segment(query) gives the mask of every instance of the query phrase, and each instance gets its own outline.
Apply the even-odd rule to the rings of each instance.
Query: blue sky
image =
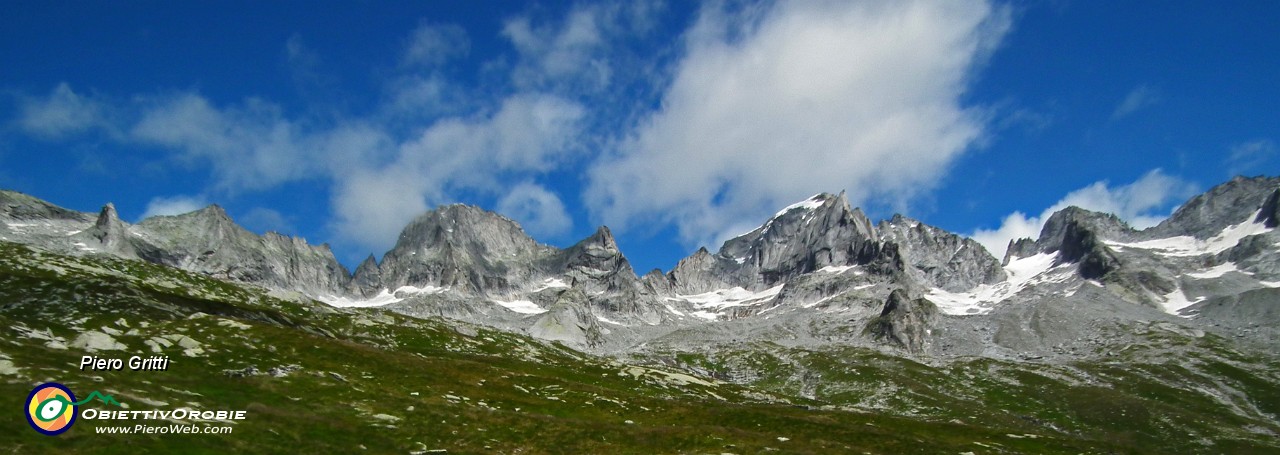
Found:
[[[666,269],[701,245],[712,247],[759,224],[780,208],[818,192],[846,192],[876,220],[899,212],[978,239],[999,256],[1009,238],[1035,235],[1046,215],[1069,204],[1116,213],[1138,227],[1155,224],[1189,196],[1236,175],[1277,174],[1280,169],[1280,38],[1280,4],[1273,2],[687,2],[23,2],[7,6],[0,27],[0,185],[88,212],[111,200],[129,222],[218,203],[251,231],[275,230],[331,245],[349,267],[370,253],[382,256],[407,220],[437,205],[458,202],[480,205],[516,219],[539,241],[565,247],[607,223],[637,270]]]

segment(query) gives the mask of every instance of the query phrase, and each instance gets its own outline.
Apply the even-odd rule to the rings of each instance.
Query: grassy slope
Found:
[[[1016,453],[1167,452],[1172,447],[1187,447],[1190,438],[1151,432],[1148,424],[1127,425],[1129,415],[1158,404],[1157,413],[1244,426],[1258,424],[1166,389],[1072,389],[1009,366],[974,362],[942,370],[864,351],[804,355],[831,378],[831,392],[817,392],[818,401],[799,398],[779,365],[753,389],[690,378],[661,369],[640,368],[588,356],[519,335],[397,315],[375,309],[343,310],[276,299],[260,292],[168,268],[104,257],[74,258],[47,254],[0,242],[0,356],[18,367],[17,375],[0,376],[0,409],[19,410],[32,385],[50,380],[64,383],[81,396],[91,390],[109,392],[132,410],[194,408],[250,411],[230,435],[96,435],[92,428],[109,422],[79,420],[71,430],[57,438],[39,435],[14,411],[0,421],[0,454],[10,448],[15,453],[224,453],[228,451],[267,453],[403,453],[445,448],[451,453],[756,453],[776,448],[786,453]],[[158,336],[186,336],[199,343],[203,353],[175,345],[161,349],[174,361],[167,372],[78,371],[81,349],[63,348],[45,337],[70,345],[85,330],[118,331],[125,350],[98,353],[107,358],[151,353],[145,341]],[[875,394],[860,386],[900,383],[887,406],[942,406],[934,412],[859,412],[825,405],[857,402]],[[1223,363],[1212,367],[1231,380],[1254,383],[1255,401],[1276,396],[1275,381]],[[1213,452],[1267,451],[1266,440],[1244,431],[1219,437]],[[295,364],[302,368],[283,377],[232,377],[223,372],[254,366],[260,370]],[[972,371],[981,385],[959,399],[948,397],[957,390],[935,386]],[[991,368],[1012,370],[1020,386],[1003,387],[1005,374],[987,375]],[[1033,419],[1074,424],[1060,433]],[[1094,375],[1136,374],[1105,365]],[[780,359],[772,354],[743,351],[766,362]]]

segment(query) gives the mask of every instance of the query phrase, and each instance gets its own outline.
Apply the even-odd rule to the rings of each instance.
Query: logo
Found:
[[[58,435],[68,430],[75,421],[78,413],[79,406],[96,399],[108,405],[122,406],[111,396],[102,394],[96,390],[90,393],[88,397],[80,401],[76,401],[75,396],[70,389],[60,383],[50,382],[35,387],[30,393],[26,402],[26,417],[29,423],[36,431],[46,435],[53,436]]]
[[[32,428],[43,434],[51,436],[60,434],[68,430],[75,421],[77,408],[74,395],[71,390],[62,384],[50,382],[35,387],[31,392],[26,403],[26,413],[27,419]]]

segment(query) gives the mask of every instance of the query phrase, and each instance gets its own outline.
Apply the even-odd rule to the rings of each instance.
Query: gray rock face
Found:
[[[93,248],[123,257],[136,259],[138,250],[147,250],[147,244],[131,234],[127,224],[120,220],[113,204],[107,203],[102,209],[94,225],[76,235],[84,239],[86,244]]]
[[[393,289],[408,285],[419,286],[428,285],[481,294],[489,292],[506,292],[516,289],[520,284],[532,281],[538,274],[538,264],[554,255],[554,249],[534,241],[512,220],[472,206],[450,205],[419,216],[403,230],[394,248],[386,254],[378,268],[381,280],[359,274],[353,278],[358,283],[380,282],[381,287]],[[378,289],[362,288],[365,294],[376,293]]]
[[[1280,177],[1237,177],[1189,200],[1173,213],[1169,218],[1152,229],[1150,237],[1159,238],[1186,235],[1201,239],[1210,238],[1229,226],[1241,222],[1258,210],[1280,186]],[[1267,211],[1274,219],[1275,205],[1271,204]]]
[[[1098,237],[1115,240],[1125,240],[1130,239],[1135,231],[1115,215],[1090,211],[1072,206],[1056,212],[1050,216],[1043,227],[1036,244],[1038,252],[1053,253],[1065,248],[1075,254],[1081,247],[1070,242],[1082,241],[1085,232],[1091,233]]]
[[[860,209],[851,209],[844,193],[834,196],[824,193],[787,208],[755,230],[726,242],[720,250],[720,257],[742,265],[751,276],[751,287],[770,287],[794,277],[826,267],[868,263],[876,257],[878,240],[873,225]]]
[[[224,279],[262,285],[268,287],[315,293],[338,293],[345,289],[349,278],[348,271],[338,263],[327,245],[313,246],[298,238],[285,236],[272,232],[259,237],[236,224],[220,206],[213,205],[197,211],[175,216],[159,216],[145,219],[135,227],[139,235],[155,248],[138,251],[138,256],[149,261],[172,266]]]
[[[1280,188],[1271,193],[1263,205],[1256,220],[1263,223],[1267,228],[1274,228],[1280,226]]]
[[[528,333],[535,337],[551,341],[559,341],[576,348],[587,349],[596,347],[603,343],[603,331],[599,322],[588,307],[588,300],[584,294],[576,290],[570,290],[561,293],[555,303],[528,329]]]
[[[1010,240],[1001,264],[1006,267],[1013,259],[1028,257],[1037,254],[1038,251],[1035,240],[1030,238],[1023,238],[1019,239]]]
[[[30,221],[66,220],[78,222],[91,222],[95,219],[89,214],[66,209],[28,195],[14,191],[0,190],[0,215],[7,219],[19,222]]]
[[[19,193],[3,191],[0,195],[0,222],[13,233],[4,239],[34,245],[69,254],[106,254],[168,265],[220,278],[270,287],[313,293],[340,293],[346,286],[349,276],[326,246],[310,246],[303,240],[272,233],[260,237],[235,224],[220,207],[214,206],[192,213],[170,217],[153,217],[134,226],[120,220],[113,204],[109,203],[96,215],[64,209]]]
[[[367,258],[358,265],[354,272],[348,287],[348,292],[363,297],[372,297],[378,293],[382,288],[382,284],[383,280],[380,267],[374,256],[371,253]]]
[[[931,342],[932,330],[938,315],[937,307],[930,301],[923,299],[909,299],[906,293],[900,290],[895,290],[889,295],[879,316],[867,324],[866,331],[876,339],[890,342],[912,353],[919,354],[927,352]]]
[[[964,291],[982,284],[994,284],[1006,279],[1006,275],[1000,263],[977,242],[900,215],[895,215],[891,220],[881,222],[877,230],[884,241],[896,243],[906,265],[905,270],[912,279],[930,286],[952,291]]]

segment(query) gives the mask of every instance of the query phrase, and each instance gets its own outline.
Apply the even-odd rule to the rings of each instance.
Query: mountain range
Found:
[[[509,218],[470,205],[448,205],[418,216],[403,229],[394,247],[379,260],[371,255],[350,274],[327,247],[272,232],[259,236],[235,224],[217,204],[184,215],[151,217],[133,226],[121,220],[110,203],[96,215],[69,210],[17,192],[0,192],[0,238],[69,254],[106,254],[175,267],[217,278],[305,295],[336,306],[381,306],[410,315],[434,315],[517,331],[592,352],[619,353],[654,345],[681,347],[735,340],[765,340],[800,345],[833,343],[872,346],[886,344],[914,354],[938,356],[1056,357],[1079,351],[1078,342],[1095,337],[1100,323],[1125,320],[1161,320],[1201,330],[1250,334],[1251,341],[1275,342],[1276,301],[1280,299],[1279,178],[1236,178],[1187,201],[1165,221],[1149,229],[1135,230],[1113,215],[1069,207],[1050,215],[1038,239],[1013,240],[1000,260],[973,240],[899,215],[875,224],[841,195],[820,194],[782,209],[754,230],[727,241],[714,253],[702,247],[668,271],[654,270],[640,276],[633,269],[606,226],[565,250],[538,243]]]
[[[37,377],[59,376],[80,353],[140,350],[199,360],[162,377],[113,374],[64,380],[78,389],[106,381],[127,402],[158,408],[208,393],[288,421],[314,437],[280,433],[276,426],[247,428],[253,439],[276,449],[351,450],[358,445],[423,454],[422,438],[472,451],[576,448],[581,451],[755,451],[789,447],[799,451],[911,451],[925,446],[976,452],[1078,453],[1091,451],[1244,453],[1280,449],[1280,362],[1275,355],[1280,287],[1280,177],[1235,178],[1187,201],[1160,225],[1137,231],[1115,216],[1071,207],[1050,215],[1037,239],[1015,239],[1000,259],[972,240],[900,215],[875,223],[840,194],[819,194],[782,209],[753,230],[725,242],[716,252],[701,248],[668,270],[636,274],[606,226],[566,249],[537,243],[509,218],[468,205],[445,205],[415,218],[380,260],[372,255],[349,273],[325,246],[275,233],[258,235],[239,226],[218,206],[126,224],[109,202],[96,214],[69,210],[25,194],[0,190],[0,317],[8,345],[0,357],[0,387],[19,398]],[[476,439],[468,429],[494,425],[525,431]],[[405,440],[365,441],[367,423]],[[291,416],[318,413],[343,424],[340,430]],[[298,403],[299,389],[318,397],[325,405]],[[706,426],[728,414],[742,420]]]

